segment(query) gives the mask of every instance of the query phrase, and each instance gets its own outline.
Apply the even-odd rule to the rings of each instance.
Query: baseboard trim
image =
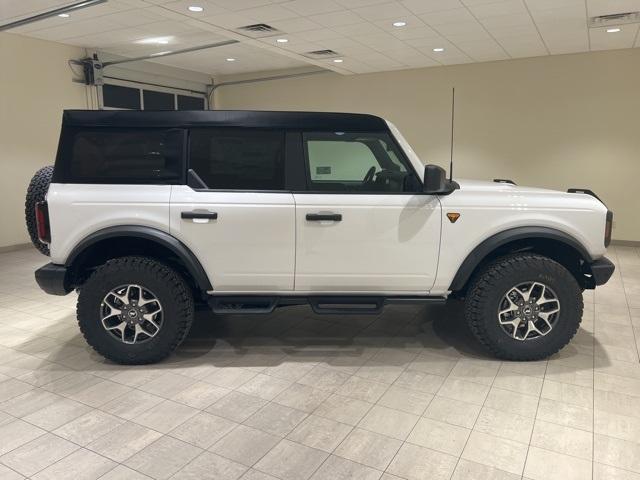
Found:
[[[20,244],[4,246],[0,246],[0,254],[15,251],[29,249],[34,247],[31,243],[23,243],[25,244]]]
[[[640,247],[640,241],[624,240],[611,240],[611,245],[617,246],[636,247]]]

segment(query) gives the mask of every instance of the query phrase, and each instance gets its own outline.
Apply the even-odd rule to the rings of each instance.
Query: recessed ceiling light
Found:
[[[64,13],[57,15],[62,18],[67,18],[71,15]]]
[[[227,63],[228,62],[233,62],[237,60],[234,58],[226,58]]]
[[[336,63],[343,63],[343,59],[334,59],[333,62]]]
[[[285,38],[278,38],[276,41],[279,43],[287,43],[289,40]]]
[[[617,27],[615,28],[610,28],[606,29],[606,32],[609,33],[616,33],[621,31],[621,28],[617,28]]]
[[[204,10],[203,7],[194,5],[188,7],[188,10],[192,12],[201,12]]]
[[[436,52],[443,52],[445,49],[441,47],[437,47],[439,48],[433,48],[433,51]]]
[[[407,23],[403,21],[396,21],[398,22],[394,22],[393,25],[395,27],[403,27],[407,25]]]

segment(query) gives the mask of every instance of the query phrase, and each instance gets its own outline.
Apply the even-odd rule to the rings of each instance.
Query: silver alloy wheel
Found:
[[[163,319],[163,311],[161,303],[151,291],[139,285],[133,284],[119,286],[111,290],[104,298],[100,306],[101,316],[101,322],[104,328],[116,338],[126,344],[142,343],[156,336],[162,327]]]
[[[498,313],[498,321],[503,331],[512,338],[522,341],[538,338],[547,334],[552,330],[559,316],[560,308],[560,303],[556,294],[551,288],[541,282],[526,282],[516,285],[507,291],[500,302]]]

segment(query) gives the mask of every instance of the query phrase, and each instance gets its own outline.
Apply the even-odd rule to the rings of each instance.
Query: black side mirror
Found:
[[[456,185],[455,183],[447,179],[445,170],[441,167],[436,165],[429,164],[425,166],[423,189],[424,193],[431,194],[449,194],[455,189]]]

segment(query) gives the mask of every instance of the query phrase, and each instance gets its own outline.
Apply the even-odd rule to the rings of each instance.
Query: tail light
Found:
[[[612,228],[613,218],[613,212],[611,211],[607,211],[605,228],[604,243],[605,247],[608,247],[611,241]]]
[[[48,206],[46,201],[36,203],[35,209],[36,221],[38,237],[41,242],[46,243],[51,243],[51,238],[50,225],[49,221]]]

